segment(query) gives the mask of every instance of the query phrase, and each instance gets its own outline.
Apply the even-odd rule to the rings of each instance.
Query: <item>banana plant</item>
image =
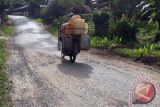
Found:
[[[143,1],[139,3],[136,7],[141,7],[142,16],[143,15],[151,13],[150,14],[149,19],[150,19],[149,22],[150,23],[154,20],[158,21],[159,27],[159,31],[160,29],[160,1],[158,0],[143,0]]]

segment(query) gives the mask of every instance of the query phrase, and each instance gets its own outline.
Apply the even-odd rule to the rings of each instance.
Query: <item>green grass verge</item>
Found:
[[[113,50],[113,52],[118,54],[123,57],[132,58],[130,59],[138,60],[136,59],[141,60],[142,58],[142,56],[147,58],[148,57],[150,56],[155,58],[156,59],[158,60],[155,62],[155,64],[160,65],[160,50],[155,50],[153,49],[149,50],[148,48],[148,50],[145,48],[132,49],[126,48],[117,48]]]
[[[109,48],[114,47],[120,44],[122,39],[118,37],[114,37],[111,39],[107,37],[102,38],[100,37],[95,37],[97,36],[93,37],[91,35],[91,47],[97,48],[101,47],[100,48],[104,47],[102,48]]]
[[[54,24],[47,26],[47,30],[52,34],[55,36],[58,36],[58,26],[56,25],[52,25]]]
[[[39,23],[42,23],[44,21],[40,18],[37,18],[32,20],[35,21]]]
[[[135,55],[134,50],[126,48],[121,48],[123,49],[119,48],[115,48],[113,51],[113,52],[118,54],[123,57],[131,58],[135,60],[136,60],[136,59],[141,57],[140,54],[136,54]]]
[[[5,107],[7,104],[8,103],[6,98],[7,94],[6,91],[7,93],[6,89],[7,91],[7,86],[6,85],[7,79],[5,71],[6,64],[7,54],[6,45],[6,41],[4,40],[0,40],[0,107]]]
[[[10,36],[14,34],[15,33],[14,30],[13,26],[10,26],[4,25],[0,27],[0,36]]]

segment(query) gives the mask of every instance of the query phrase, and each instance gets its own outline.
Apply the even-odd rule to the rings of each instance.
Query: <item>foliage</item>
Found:
[[[28,12],[30,17],[36,18],[40,16],[40,5],[35,1],[30,1],[29,3]]]
[[[59,28],[58,30],[58,25],[52,24],[53,25],[49,25],[47,28],[48,31],[55,36],[58,36],[58,32]]]
[[[93,14],[83,14],[81,15],[83,19],[84,18],[86,22],[89,22],[93,20]]]
[[[107,48],[119,45],[121,42],[121,38],[117,37],[112,37],[114,38],[110,39],[106,37],[103,38],[99,37],[92,37],[91,40],[91,46],[94,47],[102,47]]]
[[[40,15],[41,13],[41,16],[42,20],[46,23],[51,23],[53,19],[49,13],[48,10],[49,12],[48,8],[44,8],[46,9],[42,9]]]
[[[108,34],[109,23],[110,15],[108,13],[104,12],[97,12],[93,14],[93,21],[95,25],[95,35],[100,35],[102,37]]]
[[[143,56],[149,54],[152,50],[153,52],[154,46],[153,44],[148,45],[150,44],[148,44],[142,48],[135,49],[134,52],[136,54],[140,56]]]
[[[58,18],[59,18],[59,17],[64,15],[64,10],[62,6],[55,4],[53,7],[51,6],[47,8],[43,9],[42,8],[41,14],[41,18],[45,21],[43,22],[50,23],[54,20],[52,19]]]
[[[74,5],[72,9],[72,12],[76,14],[87,14],[91,12],[91,8],[89,6],[85,5],[81,5],[83,4],[79,5]]]
[[[121,17],[123,14],[127,14],[129,17],[133,17],[136,13],[136,5],[141,1],[139,0],[96,0],[98,1],[95,6],[96,7],[98,7],[98,9],[102,9],[102,8],[106,9],[111,12],[111,15],[114,21],[115,20],[121,18]]]
[[[115,49],[114,52],[115,52],[123,56],[132,58],[136,60],[139,59],[137,60],[142,60],[144,58],[155,57],[153,58],[157,60],[155,61],[160,61],[160,49],[159,51],[160,47],[160,44],[148,44],[144,46],[139,48],[134,49],[124,48]]]
[[[147,43],[151,42],[155,40],[155,37],[158,31],[158,22],[152,22],[149,24],[148,25],[148,21],[137,21],[137,25],[139,32],[137,34],[137,41],[141,44],[139,45],[143,45],[143,46]]]
[[[64,9],[63,12],[68,13],[72,12],[72,8],[70,7],[73,7],[77,5],[78,4],[79,5],[83,5],[84,4],[84,0],[49,0],[48,7],[54,7],[55,5],[59,5],[60,6]]]
[[[95,26],[93,20],[93,14],[82,14],[82,16],[81,14],[82,18],[84,18],[86,22],[89,26],[89,33],[88,31],[89,35],[95,35]]]
[[[126,44],[125,43],[135,42],[137,41],[136,34],[138,31],[137,27],[134,21],[130,20],[129,19],[127,16],[123,16],[121,20],[116,22],[114,25],[113,23],[111,27],[110,25],[110,33],[111,37],[116,36],[118,36],[122,38],[122,43]]]
[[[39,23],[42,23],[44,21],[40,18],[37,18],[33,19],[33,20]]]
[[[6,100],[6,93],[7,95],[6,91],[7,93],[6,88],[6,82],[7,80],[6,75],[4,71],[5,67],[6,64],[5,64],[7,56],[7,52],[5,48],[5,40],[0,40],[0,85],[1,83],[0,88],[0,105],[1,107],[5,106],[8,102],[6,102],[7,98]]]
[[[14,31],[13,26],[11,26],[3,25],[2,27],[1,25],[0,36],[10,36],[14,34]]]
[[[159,23],[159,30],[160,28],[160,1],[158,0],[144,0],[138,5],[136,6],[139,7],[141,6],[143,8],[141,10],[143,14],[142,15],[148,14],[149,12],[150,16],[149,19],[150,17],[149,23],[153,21],[154,19],[158,21]]]
[[[160,40],[160,33],[157,33],[155,38],[155,42],[159,42]]]

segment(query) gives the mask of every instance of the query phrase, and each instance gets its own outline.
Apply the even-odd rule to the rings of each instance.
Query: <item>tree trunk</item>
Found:
[[[4,12],[2,10],[1,19],[1,23],[3,26],[4,22]]]
[[[0,8],[1,12],[1,23],[3,26],[4,22],[4,0],[2,0],[1,3],[1,10]]]
[[[160,32],[160,19],[156,20],[158,21],[158,29]]]
[[[158,21],[158,32],[155,37],[155,42],[159,42],[160,40],[160,19],[156,20]]]

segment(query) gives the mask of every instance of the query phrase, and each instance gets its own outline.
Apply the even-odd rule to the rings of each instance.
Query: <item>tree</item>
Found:
[[[85,0],[85,4],[88,5],[90,5],[92,0]]]
[[[142,10],[142,16],[146,14],[149,14],[149,20],[150,18],[149,23],[150,23],[154,20],[158,21],[159,27],[159,31],[160,29],[160,1],[158,0],[144,0],[138,5],[136,6],[138,7],[142,7],[141,12]]]
[[[86,0],[49,0],[49,4],[48,2],[49,7],[53,7],[54,5],[58,5],[63,7],[65,9],[66,13],[68,13],[72,11],[72,7],[73,7],[78,4],[79,5],[83,5],[85,1]]]
[[[9,7],[11,2],[13,1],[11,0],[0,0],[0,7],[1,21],[2,26],[4,23],[4,21],[5,9]]]
[[[113,18],[115,19],[116,17],[116,11],[119,1],[120,0],[109,0],[111,8]]]
[[[36,0],[30,0],[28,3],[29,7],[28,5],[28,12],[30,17],[36,18],[40,16],[40,1]]]
[[[107,8],[105,9],[110,10],[111,14],[113,19],[119,18],[119,19],[121,18],[123,14],[127,14],[130,18],[135,15],[134,14],[134,13],[136,9],[136,5],[141,1],[139,0],[96,0],[95,5],[99,7],[97,8]]]
[[[110,17],[108,13],[104,12],[98,12],[94,13],[93,17],[93,21],[95,25],[95,35],[98,36],[103,37],[107,35],[108,34],[109,22]]]
[[[158,28],[160,31],[160,1],[158,0],[144,0],[138,5],[136,6],[138,7],[142,7],[141,12],[142,10],[143,15],[142,13],[142,16],[148,14],[149,14],[149,23],[150,23],[155,20],[157,21],[159,26]],[[160,41],[160,34],[159,31],[156,35],[155,39],[156,43],[158,41]]]
[[[1,23],[3,26],[4,18],[4,9],[5,9],[4,5],[4,1],[2,0],[0,1],[1,5],[0,3],[0,9],[1,19]]]

